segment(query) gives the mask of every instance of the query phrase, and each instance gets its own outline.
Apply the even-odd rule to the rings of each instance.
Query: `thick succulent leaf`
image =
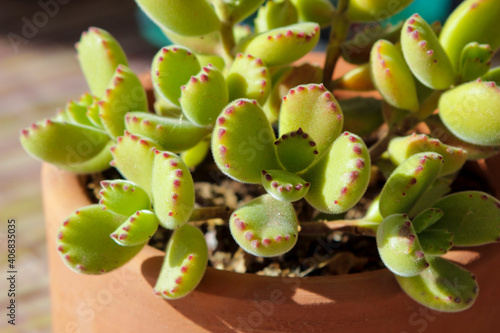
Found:
[[[414,217],[429,208],[433,207],[433,204],[447,194],[451,192],[451,183],[453,182],[454,178],[441,177],[443,178],[437,178],[427,189],[417,202],[413,206],[409,212],[409,217]]]
[[[397,281],[403,290],[415,301],[429,308],[444,312],[457,312],[465,310],[473,305],[478,293],[478,286],[474,276],[468,271],[462,268],[457,265],[439,257],[428,257],[430,267],[419,275],[414,277],[406,277],[396,276]]]
[[[364,64],[370,61],[370,56],[373,46],[377,41],[383,39],[395,44],[399,41],[401,33],[402,21],[395,25],[388,24],[383,27],[378,23],[372,22],[372,24],[366,25],[364,29],[360,29],[352,38],[346,41],[341,44],[342,56],[347,62],[360,65],[360,64]]]
[[[433,207],[440,209],[444,212],[444,216],[440,220],[430,227],[430,229],[444,229],[454,234],[454,243],[458,246],[472,246],[485,244],[499,241],[500,233],[500,201],[485,193],[473,191],[460,192],[449,195],[434,203]]]
[[[461,81],[466,82],[474,80],[487,73],[491,66],[491,59],[494,53],[490,46],[486,44],[480,44],[476,42],[473,42],[466,45],[463,50],[461,56],[460,63],[459,72],[461,76]]]
[[[417,275],[429,266],[415,230],[407,214],[395,214],[387,217],[381,222],[377,230],[376,240],[379,254],[385,266],[395,274],[401,276],[409,277]]]
[[[285,202],[294,202],[304,197],[308,190],[310,184],[295,174],[284,170],[262,170],[262,183],[267,192],[276,199]]]
[[[92,127],[94,127],[94,125],[87,116],[87,106],[78,102],[73,101],[69,101],[66,106],[65,111],[68,121],[72,123]]]
[[[483,44],[489,44],[495,51],[500,45],[500,34],[498,34],[500,19],[500,2],[497,0],[466,0],[450,15],[442,29],[440,36],[440,40],[454,67],[458,68],[462,50],[469,42],[477,42]]]
[[[167,229],[177,229],[188,221],[194,207],[194,185],[192,177],[188,168],[178,156],[172,153],[155,150],[155,155],[152,174],[152,193],[154,209],[156,215],[160,221],[160,224]]]
[[[190,36],[195,36],[204,35],[219,29],[220,25],[220,21],[215,12],[213,7],[205,0],[192,0],[188,1],[180,0],[136,0],[136,2],[146,15],[159,26],[167,29],[181,35]]]
[[[230,1],[208,0],[213,2],[217,6],[223,6],[218,12],[219,16],[224,18],[228,22],[237,23],[243,20],[249,16],[259,8],[265,0],[239,0],[235,1],[231,0]]]
[[[92,26],[88,31],[83,33],[80,40],[76,45],[79,63],[88,85],[93,95],[99,98],[104,97],[105,91],[118,65],[127,65],[127,59],[119,43],[106,31]]]
[[[416,232],[419,233],[423,231],[437,222],[444,214],[442,210],[434,208],[430,208],[423,211],[419,214],[413,219],[413,226]]]
[[[367,188],[370,176],[370,157],[366,146],[362,139],[355,135],[345,132],[333,144],[329,152],[317,163],[310,168],[302,177],[311,183],[310,189],[306,195],[306,199],[312,206],[321,211],[332,214],[338,214],[346,211],[351,208],[361,199]]]
[[[289,64],[301,58],[312,50],[319,40],[319,26],[315,23],[300,23],[297,24],[275,29],[258,34],[242,42],[238,47],[239,52],[250,54],[261,59],[269,67]]]
[[[335,89],[344,89],[354,91],[370,91],[376,89],[372,80],[371,75],[370,64],[368,63],[356,67],[345,74],[342,77],[335,81]]]
[[[299,172],[311,165],[318,155],[318,151],[315,142],[311,140],[308,134],[303,132],[304,131],[300,128],[296,131],[294,131],[284,134],[274,143],[277,147],[278,158],[285,169],[291,172]]]
[[[177,299],[187,295],[190,291],[194,290],[203,277],[208,261],[208,248],[203,233],[198,229],[188,224],[186,224],[175,231],[167,244],[165,256],[159,277],[154,288],[155,294],[166,299]]]
[[[218,31],[198,36],[186,36],[180,35],[166,29],[162,29],[163,32],[172,43],[177,45],[181,45],[198,54],[217,54],[220,50],[221,37]]]
[[[140,210],[131,216],[113,232],[110,236],[117,244],[124,246],[133,246],[146,243],[153,236],[157,229],[159,221],[154,213],[148,210]]]
[[[467,153],[467,160],[474,160],[487,158],[495,155],[500,152],[500,146],[484,146],[472,144],[464,141],[456,137],[443,123],[438,115],[430,117],[426,119],[426,123],[429,127],[431,129],[431,133],[436,135],[443,142],[452,146],[459,147],[463,148]]]
[[[374,44],[371,54],[370,64],[373,82],[377,89],[388,103],[398,108],[416,112],[419,108],[419,103],[414,79],[405,61],[401,52],[398,48],[388,41],[381,40]]]
[[[456,136],[464,141],[477,145],[490,146],[500,146],[500,88],[493,82],[483,82],[477,81],[460,85],[450,90],[443,94],[439,102],[439,114],[441,119],[448,129]]]
[[[210,149],[210,145],[211,139],[209,135],[202,140],[195,146],[189,149],[182,152],[180,156],[188,168],[194,168],[200,164],[204,160],[208,153]]]
[[[462,168],[467,158],[467,152],[460,148],[455,147],[443,144],[437,139],[431,138],[424,134],[418,135],[414,133],[414,134],[404,137],[398,137],[391,140],[388,147],[388,152],[391,159],[396,165],[400,165],[402,163],[412,155],[424,152],[434,152],[440,154],[443,158],[444,162],[443,167],[441,172],[441,176],[454,173]]]
[[[306,63],[297,67],[291,67],[284,70],[282,74],[276,80],[273,76],[273,86],[269,97],[264,107],[264,109],[270,121],[273,122],[278,119],[283,97],[288,94],[289,90],[299,85],[313,83],[321,84],[323,75],[322,70],[319,66]]]
[[[343,116],[342,111],[337,101],[331,93],[325,89],[323,85],[310,84],[308,85],[302,85],[290,90],[283,100],[280,111],[279,126],[279,131],[281,135],[297,130],[300,126],[304,132],[309,134],[311,138],[316,144],[317,150],[320,156],[328,149],[341,132],[343,124]]]
[[[440,90],[447,89],[456,82],[456,73],[446,53],[443,49],[435,33],[425,20],[416,13],[406,21],[401,32],[401,44],[404,57],[412,72],[419,81],[425,85],[433,89]]]
[[[451,232],[444,230],[427,230],[417,234],[421,245],[424,252],[427,256],[439,256],[443,255],[449,251],[453,245],[453,240],[454,236]]]
[[[387,18],[396,14],[413,2],[413,0],[401,0],[396,2],[389,0],[373,0],[369,1],[363,0],[350,0],[348,9],[347,10],[347,15],[350,20],[355,21],[381,21],[387,19]]]
[[[147,192],[151,198],[151,178],[154,155],[153,149],[160,147],[158,144],[146,138],[137,136],[125,131],[125,136],[117,138],[117,144],[112,148],[112,152],[114,160],[114,165],[123,176],[130,181],[135,183]]]
[[[148,111],[148,106],[146,93],[138,77],[127,67],[120,65],[117,68],[104,97],[98,102],[99,108],[99,113],[104,129],[109,133],[112,138],[116,138],[123,135],[125,128],[125,114],[130,111]]]
[[[275,138],[273,130],[262,109],[255,100],[238,99],[227,106],[218,118],[214,130],[212,137],[212,153],[215,161],[220,170],[230,177],[242,182],[253,183],[261,183],[261,170],[271,170],[280,169],[275,145],[274,144]]]
[[[109,210],[119,215],[129,216],[140,210],[152,208],[148,194],[139,186],[127,180],[111,180],[109,181],[102,181],[101,184],[102,189],[99,193],[101,196],[99,203],[104,206]]]
[[[210,128],[197,126],[185,120],[155,115],[150,113],[136,112],[131,112],[126,115],[126,127],[129,132],[149,138],[158,143],[161,148],[176,152],[183,151],[193,147],[197,144],[210,132]]]
[[[357,97],[355,98],[338,100],[343,112],[344,120],[343,129],[356,134],[362,137],[370,135],[384,123],[384,119],[382,113],[382,105],[380,100],[372,98],[365,98]]]
[[[216,68],[221,71],[225,71],[225,62],[223,58],[219,56],[210,54],[196,54],[199,63],[202,68],[210,65],[215,67]]]
[[[274,199],[271,195],[266,194],[251,201],[238,209],[232,214],[229,222],[231,233],[238,245],[248,252],[257,256],[270,257],[279,255],[288,252],[295,244],[297,240],[299,226],[296,214],[291,203],[281,201]]]
[[[380,199],[380,195],[378,195],[372,202],[369,207],[365,215],[362,219],[364,221],[375,223],[381,223],[384,219],[380,213],[379,209]]]
[[[100,205],[91,205],[82,208],[74,212],[64,221],[59,229],[57,240],[57,248],[65,264],[70,268],[78,273],[91,274],[100,274],[108,272],[123,265],[135,256],[142,248],[145,243],[134,246],[120,246],[108,236],[127,219],[127,217],[113,213]]]
[[[265,5],[259,8],[257,15],[254,21],[255,31],[257,33],[263,32],[297,23],[298,21],[298,12],[296,8],[290,0],[268,0]]]
[[[331,24],[335,12],[335,8],[332,3],[328,0],[291,0],[291,1],[298,11],[299,17],[301,22],[314,22],[318,23],[321,27],[327,26]]]
[[[83,173],[98,172],[108,168],[111,157],[109,152],[110,142],[109,137],[101,131],[90,127],[52,120],[47,119],[33,124],[28,128],[22,130],[20,140],[23,147],[28,153],[36,158],[56,165],[61,168],[72,171]]]
[[[181,92],[180,105],[185,116],[193,123],[199,126],[203,126],[212,125],[215,121],[217,117],[229,101],[229,94],[225,79],[221,71],[212,65],[208,65],[201,70],[197,75],[192,77],[186,85],[181,86]]]
[[[155,101],[153,105],[153,108],[156,114],[167,117],[179,119],[182,115],[182,109],[178,106],[173,104],[168,100],[164,99],[160,94],[155,91],[154,93],[155,99]]]
[[[387,181],[381,193],[380,206],[380,211],[382,216],[386,217],[393,214],[409,212],[416,203],[441,172],[443,163],[443,157],[437,153],[427,152],[413,155],[396,168]]]
[[[496,67],[490,70],[484,75],[482,77],[483,80],[486,81],[493,81],[498,85],[496,86],[500,85],[500,66],[498,67]]]
[[[154,89],[164,98],[175,105],[180,106],[179,99],[181,96],[181,86],[187,83],[192,76],[197,74],[201,69],[200,65],[195,55],[189,50],[183,47],[175,46],[163,47],[155,56],[152,65],[152,80]]]
[[[251,55],[239,53],[226,76],[226,80],[229,91],[229,100],[232,101],[239,98],[244,98],[255,99],[261,105],[263,105],[267,98],[271,90],[271,76],[267,68],[263,63],[262,60]]]
[[[95,127],[103,129],[103,125],[100,117],[99,116],[100,107],[99,106],[99,99],[95,98],[94,98],[93,102],[87,108],[86,116],[93,125]]]

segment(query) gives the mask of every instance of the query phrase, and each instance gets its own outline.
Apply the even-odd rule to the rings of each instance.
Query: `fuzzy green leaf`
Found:
[[[453,240],[454,236],[451,232],[444,230],[426,230],[418,234],[419,240],[425,254],[429,256],[439,256],[443,255],[449,251],[452,247],[454,245]]]
[[[430,267],[419,275],[414,277],[404,277],[396,276],[397,281],[403,290],[413,299],[417,302],[429,308],[444,312],[457,312],[465,310],[472,306],[478,294],[478,286],[474,276],[468,271],[462,268],[457,265],[439,257],[428,257]]]
[[[209,135],[202,140],[195,146],[189,149],[182,152],[180,156],[188,168],[194,168],[200,164],[204,160],[208,153],[210,149],[211,140]]]
[[[208,252],[207,245],[202,232],[198,229],[188,224],[186,224],[175,231],[167,244],[165,256],[159,277],[154,288],[155,294],[166,299],[177,299],[186,296],[190,291],[194,290],[203,277],[208,261]]]
[[[396,14],[405,8],[414,1],[412,0],[401,0],[396,2],[389,0],[373,0],[369,1],[363,0],[350,0],[348,9],[347,10],[347,15],[350,20],[355,21],[379,21],[387,19],[387,18]]]
[[[135,213],[116,229],[110,236],[117,244],[124,246],[133,246],[146,243],[153,236],[157,229],[159,221],[158,220],[154,213],[148,210],[140,210]]]
[[[300,128],[296,131],[294,131],[284,134],[274,143],[277,147],[278,158],[285,169],[291,172],[299,172],[305,169],[313,163],[318,156],[318,152],[316,143],[310,139],[309,134],[302,132],[304,131]]]
[[[242,182],[253,183],[261,183],[261,170],[271,170],[280,169],[276,149],[274,144],[275,138],[273,130],[266,117],[262,109],[255,100],[238,99],[227,106],[218,118],[214,130],[212,137],[212,152],[216,163],[220,170],[230,177]]]
[[[433,229],[446,230],[454,234],[454,243],[458,246],[473,246],[496,242],[500,239],[500,201],[485,193],[473,191],[460,192],[449,195],[434,203],[433,207],[440,209],[444,212],[444,216],[429,229]]]
[[[262,183],[267,192],[275,198],[275,199],[286,202],[294,202],[304,197],[308,190],[310,184],[298,176],[290,172],[282,170],[266,170],[262,172]]]
[[[306,199],[312,206],[321,211],[332,214],[338,214],[346,211],[351,208],[361,199],[367,188],[370,176],[370,157],[366,146],[362,139],[355,135],[345,131],[333,144],[329,152],[317,163],[310,168],[302,177],[311,183],[310,189],[306,195]]]
[[[459,72],[461,76],[461,81],[466,82],[474,80],[487,73],[491,66],[491,59],[494,53],[490,46],[486,44],[478,44],[477,42],[473,42],[466,45],[463,50],[461,55],[460,62]]]
[[[113,213],[105,208],[101,205],[90,205],[82,208],[74,212],[62,223],[58,233],[57,248],[65,264],[70,268],[78,273],[91,274],[102,274],[122,266],[138,253],[146,243],[133,246],[121,246],[114,242],[109,236],[113,231],[125,221],[127,217]]]
[[[254,22],[255,29],[256,33],[264,32],[270,30],[297,23],[298,21],[298,12],[295,6],[291,2],[290,0],[268,0],[264,6],[260,7]]]
[[[409,277],[417,275],[429,266],[415,230],[407,214],[395,214],[385,218],[380,224],[378,228],[376,237],[378,250],[381,258],[387,268],[397,275],[402,276]]]
[[[105,91],[118,65],[127,65],[127,59],[119,43],[106,31],[92,26],[88,31],[83,33],[80,40],[76,45],[80,66],[85,77],[92,94],[100,98],[105,95]]]
[[[271,195],[267,194],[259,197],[251,201],[238,209],[232,214],[229,222],[231,233],[238,245],[251,254],[258,256],[270,257],[279,255],[287,252],[295,245],[298,235],[298,221],[293,207],[290,203],[281,201],[274,199]]]
[[[155,213],[163,227],[170,229],[177,229],[188,221],[194,207],[194,185],[193,180],[188,168],[178,156],[172,153],[155,150],[155,155],[152,174],[152,193],[154,209]]]
[[[291,0],[294,5],[298,10],[299,16],[301,22],[315,22],[322,26],[327,26],[331,24],[335,12],[335,8],[332,3],[328,0]]]
[[[477,81],[460,85],[444,93],[440,99],[439,104],[439,116],[448,129],[457,137],[467,142],[478,145],[489,146],[500,146],[500,88],[493,82],[483,82]]]
[[[429,208],[417,215],[413,220],[413,225],[416,232],[419,233],[423,231],[437,222],[444,214],[442,210],[434,208]]]
[[[109,210],[119,215],[129,216],[137,212],[135,211],[152,208],[148,194],[139,186],[127,180],[113,180],[111,181],[102,181],[101,184],[102,189],[99,193],[101,196],[99,203],[104,206]]]

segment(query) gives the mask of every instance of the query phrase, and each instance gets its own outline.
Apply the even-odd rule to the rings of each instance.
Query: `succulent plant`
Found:
[[[414,300],[432,309],[454,312],[469,308],[477,297],[478,285],[471,273],[441,257],[454,246],[473,246],[496,242],[500,236],[500,201],[483,192],[462,192],[450,194],[450,185],[466,161],[494,156],[500,149],[500,69],[491,67],[490,58],[499,46],[500,2],[496,0],[465,0],[442,27],[429,23],[417,14],[394,26],[373,25],[374,35],[359,30],[351,39],[346,39],[351,23],[387,19],[413,2],[408,0],[394,6],[391,1],[339,0],[336,8],[327,0],[253,0],[237,1],[215,0],[137,0],[138,5],[177,44],[160,49],[151,63],[151,77],[157,102],[150,106],[139,78],[129,69],[122,47],[106,30],[90,28],[77,44],[78,58],[90,92],[69,103],[55,117],[35,123],[21,132],[21,143],[29,153],[60,168],[79,173],[95,173],[114,166],[125,179],[102,181],[99,203],[77,210],[62,223],[57,237],[58,249],[66,265],[82,274],[104,274],[126,263],[146,244],[159,227],[173,230],[154,293],[169,300],[183,297],[197,287],[207,266],[208,250],[204,235],[190,221],[196,220],[203,209],[196,205],[192,172],[211,151],[216,168],[235,181],[259,185],[267,192],[232,211],[227,223],[236,244],[255,256],[274,257],[292,250],[302,230],[325,224],[332,230],[347,224],[353,227],[350,232],[374,235],[382,262],[393,272],[402,289]],[[378,173],[385,176],[385,184],[363,218],[344,221],[341,216],[361,200],[370,182]],[[320,27],[331,28],[324,67],[294,63],[314,49],[320,37]],[[335,96],[338,89],[356,91],[377,90],[381,97],[338,100]],[[306,201],[319,216],[315,221],[300,221],[293,202]],[[331,76],[339,57],[359,66],[334,81]],[[237,24],[257,11],[254,32]],[[418,123],[426,123],[431,134],[420,133]]]

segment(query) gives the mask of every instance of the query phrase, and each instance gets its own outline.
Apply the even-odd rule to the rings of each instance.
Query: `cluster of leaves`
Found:
[[[177,45],[161,48],[152,61],[151,77],[157,102],[148,107],[147,96],[138,78],[127,66],[127,60],[117,41],[105,30],[90,28],[77,45],[80,64],[91,92],[70,103],[54,118],[41,121],[22,131],[21,142],[28,153],[64,169],[81,173],[99,172],[114,165],[126,180],[103,181],[100,203],[77,210],[63,222],[58,235],[58,249],[66,264],[76,272],[102,274],[127,263],[147,242],[159,226],[174,230],[154,293],[168,299],[180,298],[193,290],[202,278],[207,262],[207,246],[202,232],[188,223],[195,211],[193,180],[190,173],[211,150],[216,166],[229,177],[244,183],[260,184],[268,193],[251,201],[232,213],[228,224],[234,239],[244,250],[258,256],[278,256],[294,247],[301,227],[292,203],[303,198],[319,212],[338,216],[355,206],[365,193],[374,170],[381,169],[388,181],[364,218],[351,222],[376,233],[380,256],[409,296],[426,306],[443,311],[460,311],[473,305],[478,289],[473,275],[441,257],[453,246],[479,245],[497,241],[500,235],[500,201],[482,192],[462,192],[448,195],[452,181],[467,160],[485,158],[500,152],[500,104],[500,69],[490,69],[493,52],[500,46],[500,2],[493,0],[467,0],[457,8],[442,28],[415,15],[402,24],[376,29],[360,47],[356,41],[366,33],[362,31],[349,40],[344,40],[349,23],[379,20],[382,12],[397,13],[413,1],[407,0],[390,6],[391,1],[340,0],[337,9],[327,0],[269,0],[263,6],[264,0],[137,0],[138,4]],[[319,39],[321,26],[332,28],[324,72],[319,66],[291,64],[313,50]],[[331,90],[378,90],[383,100],[357,98],[338,102]],[[360,65],[331,83],[331,72],[342,49],[345,60]],[[385,120],[390,132],[369,150],[363,139],[378,129]],[[408,133],[421,120],[441,139]],[[256,10],[255,31],[236,25]]]

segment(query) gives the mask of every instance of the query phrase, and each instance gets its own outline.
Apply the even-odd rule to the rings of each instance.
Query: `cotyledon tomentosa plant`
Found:
[[[194,183],[190,171],[202,161],[210,149],[218,169],[236,181],[261,185],[268,193],[256,198],[231,213],[228,224],[234,239],[244,250],[258,256],[278,256],[292,249],[302,229],[322,225],[332,230],[350,226],[349,232],[359,232],[376,237],[380,257],[409,297],[430,308],[452,312],[468,309],[477,297],[478,287],[473,274],[441,257],[454,246],[475,246],[500,240],[500,202],[486,193],[472,191],[450,194],[450,185],[466,161],[485,158],[500,152],[500,68],[490,69],[492,56],[499,46],[500,1],[493,0],[465,0],[452,14],[443,27],[425,22],[418,14],[395,26],[375,26],[369,34],[361,30],[351,39],[345,40],[350,23],[378,20],[397,13],[413,1],[400,1],[396,6],[389,1],[339,0],[336,8],[325,0],[252,0],[137,0],[138,5],[177,44],[160,49],[153,59],[151,77],[157,102],[148,108],[146,94],[137,76],[127,66],[127,60],[117,41],[103,29],[89,28],[77,45],[79,61],[91,92],[68,104],[56,117],[36,123],[21,132],[21,143],[30,154],[64,169],[80,173],[100,172],[114,165],[125,179],[102,181],[99,204],[84,207],[71,214],[59,229],[57,247],[65,263],[75,271],[88,274],[103,274],[128,262],[148,241],[160,226],[174,231],[167,245],[164,263],[154,293],[168,299],[177,299],[191,292],[203,277],[208,258],[207,242],[199,229],[188,222],[199,218],[202,208],[195,208]],[[362,199],[372,176],[379,169],[386,178],[385,185],[362,220],[299,221],[292,202],[304,200],[324,216],[344,214]],[[312,64],[292,64],[312,50],[318,42],[321,27],[331,27],[324,69]],[[337,101],[331,90],[378,90],[383,100],[360,98]],[[332,82],[333,70],[339,57],[359,66]],[[237,24],[257,10],[254,32]],[[369,149],[362,138],[378,130],[380,139]],[[425,121],[432,135],[415,134],[414,126]],[[385,122],[388,130],[378,129]]]

